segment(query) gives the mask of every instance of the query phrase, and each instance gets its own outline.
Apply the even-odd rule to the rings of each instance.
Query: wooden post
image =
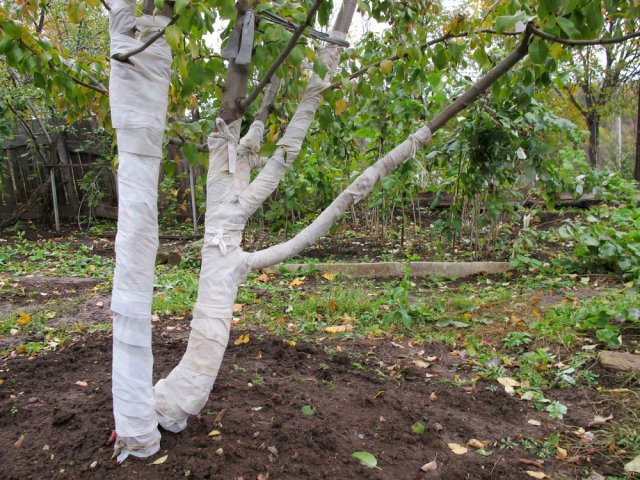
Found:
[[[49,170],[50,174],[50,181],[51,185],[53,206],[54,210],[55,228],[58,233],[60,230],[60,220],[58,206],[57,193],[57,189],[56,185],[54,168],[50,166]]]
[[[190,162],[186,162],[188,163],[188,167],[190,186],[190,194],[192,210],[192,215],[194,235],[198,235],[198,227],[197,210],[195,188],[195,183],[193,166]]]

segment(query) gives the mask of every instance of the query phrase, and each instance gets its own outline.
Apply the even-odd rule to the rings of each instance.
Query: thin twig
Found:
[[[102,4],[105,8],[106,10],[110,11],[111,9],[111,8],[107,2],[105,1],[107,0],[100,0]]]
[[[265,123],[269,114],[272,110],[274,105],[277,93],[281,82],[280,78],[274,75],[263,97],[261,105],[254,119]]]
[[[565,39],[545,32],[534,27],[531,32],[537,36],[546,40],[553,42],[571,46],[579,46],[602,45],[621,43],[634,38],[640,37],[640,32],[634,32],[620,37],[602,38],[591,40],[569,39]]]
[[[170,26],[176,23],[179,18],[179,15],[174,15],[166,26],[149,37],[142,45],[127,52],[114,54],[111,58],[123,62],[127,62],[129,58],[140,53],[141,53],[151,46],[156,41],[165,34],[166,29]]]
[[[288,44],[273,63],[267,72],[249,96],[241,102],[242,109],[245,110],[252,102],[256,100],[258,96],[270,82],[276,71],[284,62],[290,53],[295,47],[298,40],[304,31],[310,24],[322,1],[323,0],[315,0],[314,4],[311,7],[304,22],[300,24],[292,36]]]
[[[40,148],[40,146],[35,135],[26,121],[22,116],[12,105],[8,100],[7,102],[7,106],[18,119],[22,124],[27,132],[27,133],[31,138],[33,140],[35,149],[43,162],[43,164],[47,164],[47,160]]]

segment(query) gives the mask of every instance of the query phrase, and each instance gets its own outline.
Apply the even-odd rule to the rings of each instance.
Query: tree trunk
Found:
[[[599,133],[600,117],[598,113],[592,111],[585,117],[589,132],[588,157],[589,163],[592,168],[598,168],[598,161]]]

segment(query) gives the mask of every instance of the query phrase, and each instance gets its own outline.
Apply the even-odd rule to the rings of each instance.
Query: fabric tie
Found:
[[[413,133],[408,136],[408,139],[411,143],[411,148],[410,156],[413,160],[417,153],[418,148],[427,143],[431,140],[432,134],[430,129],[426,126]]]
[[[227,250],[227,246],[223,238],[224,232],[223,228],[210,228],[212,229],[205,231],[206,243],[214,246],[219,247],[222,254],[226,256]]]
[[[216,118],[216,124],[218,131],[213,137],[225,139],[228,145],[228,169],[229,173],[235,173],[236,169],[237,157],[236,153],[237,145],[225,121],[220,118]]]
[[[230,40],[222,51],[221,56],[226,59],[234,59],[236,64],[243,65],[247,65],[251,63],[254,36],[255,16],[251,10],[244,13],[242,29],[234,29],[231,36]]]

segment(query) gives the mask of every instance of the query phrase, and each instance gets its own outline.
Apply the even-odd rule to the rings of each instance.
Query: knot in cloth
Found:
[[[211,245],[219,248],[222,254],[226,256],[227,250],[227,246],[223,238],[224,232],[224,228],[217,228],[213,227],[206,230],[205,235],[205,244]]]
[[[424,126],[415,132],[409,135],[408,139],[411,143],[411,150],[410,154],[411,158],[415,158],[418,148],[427,143],[431,140],[432,136],[431,131],[428,126]]]
[[[216,120],[217,132],[212,135],[215,138],[219,138],[223,139],[227,141],[228,149],[228,169],[229,173],[235,173],[236,169],[237,157],[237,144],[226,123],[223,119],[217,118]]]

